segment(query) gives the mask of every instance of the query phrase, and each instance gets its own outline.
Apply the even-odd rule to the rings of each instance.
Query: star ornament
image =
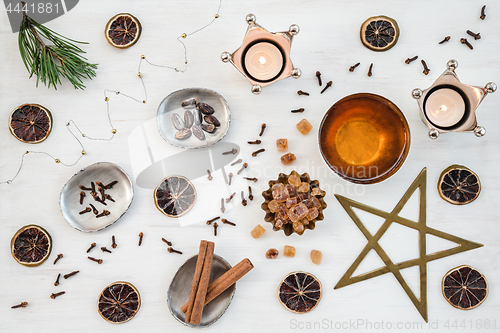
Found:
[[[427,172],[425,167],[396,206],[390,213],[371,207],[336,194],[337,199],[364,235],[368,242],[357,258],[333,289],[338,289],[358,282],[366,280],[391,272],[396,278],[425,321],[428,322],[427,307],[427,262],[442,258],[477,248],[482,247],[482,244],[475,243],[426,226],[426,186]],[[406,227],[419,231],[419,258],[398,263],[394,263],[378,242],[393,223],[397,223]],[[371,249],[375,250],[385,264],[385,266],[367,273],[356,276],[352,275]],[[352,208],[356,208],[384,218],[385,221],[377,232],[373,236],[363,224]],[[420,192],[419,215],[418,223],[398,215],[412,195],[418,188]],[[450,249],[430,254],[426,252],[426,234],[428,234],[457,243],[458,246]],[[417,298],[404,279],[400,270],[418,265],[420,273],[420,297]]]

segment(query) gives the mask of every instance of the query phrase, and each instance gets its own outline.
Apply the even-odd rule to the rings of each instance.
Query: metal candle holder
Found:
[[[221,58],[223,62],[229,62],[244,76],[249,80],[252,85],[252,93],[259,94],[265,86],[288,77],[298,78],[302,75],[300,69],[294,68],[290,56],[290,52],[293,36],[297,35],[300,30],[298,25],[292,24],[288,31],[272,33],[256,23],[256,17],[252,14],[248,14],[245,19],[249,25],[242,44],[236,51],[231,54],[227,52],[222,53]],[[284,60],[283,67],[280,73],[275,77],[269,80],[258,80],[251,77],[245,69],[244,61],[245,53],[256,41],[265,41],[273,44],[281,50]]]
[[[412,91],[412,95],[417,101],[420,108],[422,121],[429,127],[429,138],[436,139],[441,133],[454,132],[474,132],[477,137],[483,137],[486,133],[485,128],[477,125],[476,112],[478,107],[487,94],[495,92],[497,88],[496,84],[492,82],[487,83],[485,87],[472,86],[461,83],[454,70],[459,66],[457,60],[450,60],[447,64],[447,69],[430,87],[423,91],[417,88]],[[451,88],[458,92],[464,100],[466,107],[465,113],[462,119],[455,125],[448,127],[439,127],[432,123],[428,118],[425,112],[425,103],[428,96],[441,87],[444,88]]]

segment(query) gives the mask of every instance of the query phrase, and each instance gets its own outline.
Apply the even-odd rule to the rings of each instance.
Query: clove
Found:
[[[228,185],[231,186],[233,174],[231,173],[228,174],[229,182],[228,180]]]
[[[104,217],[105,216],[110,215],[110,212],[107,210],[103,210],[103,212],[97,215],[96,214],[96,218]]]
[[[234,197],[236,193],[235,191],[234,193],[230,195],[230,197],[225,200],[227,204],[228,203],[234,198]]]
[[[480,33],[477,33],[477,34],[469,30],[467,30],[466,33],[473,37],[476,41],[477,40],[481,39],[481,37]]]
[[[61,276],[60,272],[57,277],[55,283],[54,281],[54,286],[58,286],[59,285],[59,281]]]
[[[143,240],[143,236],[144,236],[143,232],[140,232],[139,235],[139,241],[138,246],[141,246]]]
[[[55,298],[64,294],[65,294],[65,291],[62,291],[54,294],[53,292],[50,297],[50,298],[55,299]]]
[[[249,197],[249,200],[253,201],[253,197],[254,198],[252,193],[252,189],[251,186],[248,186],[249,194],[248,199]]]
[[[233,166],[237,164],[242,162],[242,159],[241,158],[231,164],[231,166]],[[260,141],[259,139],[258,141]]]
[[[182,252],[174,249],[172,247],[168,247],[167,250],[169,253],[174,253],[181,254],[182,256]]]
[[[259,136],[262,136],[265,130],[267,125],[264,123],[261,125],[261,130],[259,134]]]
[[[81,191],[80,194],[80,205],[84,204],[83,203],[84,198],[85,196],[85,192]]]
[[[470,44],[466,38],[461,38],[460,41],[461,43],[466,45],[472,50],[473,50],[473,46]]]
[[[423,73],[426,75],[429,75],[427,74],[431,71],[430,70],[427,66],[426,62],[423,60],[421,60],[422,66],[423,64],[424,69]]]
[[[113,202],[115,202],[115,201],[109,194],[105,194],[104,199],[109,200]]]
[[[86,252],[87,253],[89,253],[96,245],[96,243],[92,243]]]
[[[81,215],[82,215],[91,211],[91,208],[87,207],[86,208],[78,213]]]
[[[233,154],[233,155],[237,153],[239,151],[235,148],[234,148],[229,151],[223,152],[222,155],[226,155]]]
[[[91,191],[95,193],[96,191],[95,185],[94,182],[91,182]]]
[[[162,238],[162,241],[166,243],[168,246],[172,246],[172,242],[169,241],[164,238]]]
[[[255,150],[252,154],[253,157],[255,157],[260,153],[265,151],[265,149],[263,148],[261,149],[260,149],[256,151]]]
[[[415,56],[411,58],[406,59],[405,62],[407,64],[409,64],[414,61],[418,59],[418,55],[416,56]]]
[[[218,216],[216,217],[211,219],[206,222],[207,225],[211,225],[212,223],[213,222],[221,218]]]
[[[373,63],[370,64],[372,65],[370,65],[368,73],[367,72],[368,77],[371,77],[372,75]]]
[[[214,236],[217,236],[217,231],[218,225],[216,221],[213,225],[214,231]]]
[[[303,90],[298,90],[297,93],[299,95],[303,95],[308,96],[311,95],[307,92],[301,91]]]
[[[486,5],[484,5],[481,9],[481,14],[480,19],[483,20],[485,19],[486,15],[485,16],[485,11]]]
[[[112,244],[111,246],[114,250],[117,246],[117,245],[115,241],[115,237],[116,236],[112,235]]]
[[[251,144],[261,144],[261,140],[257,140],[253,141],[249,141],[246,143]]]
[[[438,43],[441,44],[442,44],[449,41],[451,38],[451,36],[446,36],[443,40]]]
[[[359,62],[355,64],[349,68],[349,71],[352,72],[360,65],[360,62]]]
[[[92,209],[92,210],[95,215],[99,214],[99,211],[95,208],[96,207],[91,204],[89,204]]]
[[[221,198],[221,212],[224,213],[226,209],[225,210],[224,203],[224,198]]]
[[[332,81],[328,81],[325,87],[320,93],[321,94],[323,94],[328,88],[332,86],[333,82]]]
[[[60,259],[63,257],[63,254],[58,254],[56,259],[55,259],[53,264],[55,265],[59,260]]]
[[[298,108],[300,109],[292,110],[291,109],[291,113],[302,113],[306,110],[303,108]]]
[[[221,221],[222,223],[234,226],[236,226],[236,224],[232,222],[227,220],[228,219],[222,219]]]
[[[246,206],[247,205],[247,201],[244,196],[244,191],[241,191],[242,203],[243,206]]]
[[[103,262],[103,260],[101,259],[97,259],[89,256],[88,259],[92,261],[99,263],[97,264],[102,264]]]
[[[252,178],[246,177],[242,177],[245,179],[250,181],[257,182],[258,180],[258,179],[254,177]]]
[[[210,170],[207,170],[208,177],[207,177],[210,182],[213,178],[211,174]]]
[[[248,167],[248,163],[244,163],[241,168],[242,169],[238,170],[237,175],[239,175],[242,171]]]
[[[114,180],[116,181],[113,181],[110,183],[104,186],[105,189],[111,189],[114,185],[118,183],[118,181]]]
[[[318,80],[319,86],[322,86],[322,82],[321,75],[320,71],[316,71],[316,76]]]
[[[112,251],[111,251],[105,247],[101,247],[101,249],[103,252],[112,253]]]
[[[77,274],[78,273],[80,272],[78,271],[74,271],[72,272],[67,274],[63,276],[65,278],[63,279],[68,279],[68,278]]]
[[[79,185],[79,188],[82,190],[90,191],[93,189],[89,188],[88,188],[82,185]]]
[[[28,302],[23,302],[17,305],[11,306],[12,309],[19,308],[23,308],[27,306],[28,304]]]

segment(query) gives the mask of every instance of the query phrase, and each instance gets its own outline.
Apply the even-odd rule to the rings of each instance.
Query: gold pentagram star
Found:
[[[396,206],[390,213],[368,206],[339,195],[335,195],[348,214],[366,237],[368,242],[357,258],[333,289],[338,289],[352,284],[391,272],[396,278],[423,318],[428,322],[427,307],[427,273],[426,266],[427,262],[456,254],[484,246],[426,226],[426,187],[427,173],[425,167]],[[419,258],[398,263],[394,263],[382,248],[378,242],[393,222],[419,231]],[[367,273],[352,277],[352,275],[371,249],[375,250],[385,264],[385,266]],[[354,207],[384,218],[385,221],[378,231],[372,236],[352,209]],[[398,215],[412,195],[418,188],[420,192],[419,215],[418,223]],[[430,254],[426,252],[426,234],[433,235],[459,244],[459,246],[446,250]],[[419,265],[420,277],[420,298],[416,297],[402,276],[400,270]]]

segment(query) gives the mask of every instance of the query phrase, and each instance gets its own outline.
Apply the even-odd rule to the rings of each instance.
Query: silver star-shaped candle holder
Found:
[[[290,56],[290,52],[293,36],[297,35],[300,30],[298,25],[292,24],[288,31],[272,33],[256,23],[256,17],[252,14],[248,14],[246,18],[248,26],[242,45],[234,53],[223,52],[221,58],[223,62],[229,62],[244,76],[249,80],[252,85],[252,93],[259,94],[265,86],[288,77],[298,78],[302,75],[300,69],[294,68]],[[282,55],[283,61],[281,69],[276,75],[265,79],[260,79],[252,76],[245,66],[245,57],[248,50],[254,45],[260,42],[265,42],[270,43],[277,47]]]
[[[441,133],[454,132],[474,132],[476,136],[481,137],[486,134],[485,128],[477,125],[476,112],[478,107],[487,94],[495,92],[497,88],[496,84],[492,82],[487,83],[485,87],[472,86],[461,83],[454,70],[459,66],[457,60],[450,60],[447,64],[447,68],[443,74],[428,88],[424,90],[417,88],[413,90],[412,95],[417,101],[420,108],[422,121],[429,127],[429,137],[436,140]],[[447,88],[455,90],[464,99],[465,105],[465,112],[461,120],[451,126],[445,127],[441,127],[433,123],[429,118],[426,112],[426,102],[428,97],[436,91],[443,88]]]

